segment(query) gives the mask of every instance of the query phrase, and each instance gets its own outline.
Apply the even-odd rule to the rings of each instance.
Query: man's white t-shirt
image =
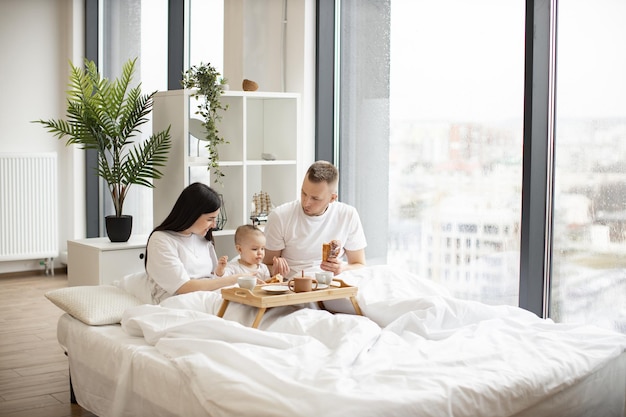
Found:
[[[191,279],[204,278],[214,278],[214,270],[217,265],[217,256],[213,244],[202,236],[193,234],[187,235],[169,231],[155,231],[149,239],[147,246],[148,255],[146,269],[149,281],[153,287],[152,293],[153,299],[159,302],[170,296],[174,295],[181,286]]]
[[[290,268],[289,278],[303,271],[311,271],[319,268],[322,255],[322,244],[335,240],[340,240],[341,246],[340,257],[344,255],[344,249],[351,251],[364,249],[367,245],[365,236],[357,210],[353,207],[337,201],[330,203],[329,208],[320,216],[309,216],[304,213],[300,201],[296,200],[279,206],[270,213],[264,231],[266,238],[266,249],[276,251],[282,251],[281,256],[286,259]]]

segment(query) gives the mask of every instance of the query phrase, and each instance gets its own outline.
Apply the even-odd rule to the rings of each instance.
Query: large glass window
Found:
[[[626,53],[623,49],[623,42],[626,37],[626,2],[615,0],[599,0],[590,7],[588,2],[581,0],[559,1],[558,11],[557,78],[557,111],[555,143],[555,173],[553,261],[552,272],[551,316],[558,321],[586,321],[626,332]]]
[[[143,93],[167,89],[167,31],[162,29],[167,27],[168,0],[108,0],[102,2],[101,20],[102,24],[102,34],[99,60],[104,77],[115,78],[120,77],[123,64],[129,59],[137,58],[134,82],[141,83]],[[153,229],[152,202],[152,190],[143,186],[133,185],[125,201],[123,214],[133,216],[133,234],[147,234]],[[105,215],[114,213],[112,201],[103,185],[101,198]],[[143,125],[140,140],[146,140],[152,133],[152,125],[149,121]],[[100,230],[105,230],[101,224]]]
[[[163,29],[168,28],[168,0],[107,0],[101,2],[100,17],[102,30],[100,39],[99,60],[104,75],[111,78],[119,77],[123,64],[129,59],[137,57],[135,82],[142,82],[142,90],[146,93],[159,90],[167,90],[168,70],[168,31]],[[223,23],[224,7],[223,0],[191,0],[180,3],[180,7],[187,7],[185,26],[186,34],[184,38],[185,45],[180,45],[186,60],[184,67],[209,62],[221,72],[223,67]],[[148,234],[153,228],[152,201],[152,190],[146,187],[134,185],[129,193],[124,206],[124,214],[133,215],[133,234]],[[114,213],[113,203],[102,185],[100,198],[105,216]],[[147,139],[152,133],[151,120],[142,127],[141,141]],[[101,223],[100,230],[105,230]]]
[[[479,1],[451,0],[432,1],[416,0],[342,0],[341,5],[341,46],[340,163],[342,200],[357,206],[365,226],[368,240],[367,259],[403,266],[421,276],[445,284],[455,296],[495,304],[518,305],[522,166],[525,1],[483,0]]]
[[[224,13],[224,0],[190,0],[189,27],[189,43],[188,47],[189,63],[189,67],[203,63],[209,63],[219,71],[223,75]]]

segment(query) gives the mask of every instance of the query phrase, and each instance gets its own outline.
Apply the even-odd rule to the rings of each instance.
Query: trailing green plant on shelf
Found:
[[[203,120],[203,126],[205,130],[205,138],[197,138],[206,142],[205,146],[209,155],[209,161],[207,169],[213,172],[215,178],[214,182],[222,184],[222,179],[225,175],[221,170],[219,162],[219,150],[217,146],[230,143],[220,134],[217,126],[222,117],[222,113],[228,109],[228,105],[224,105],[220,99],[221,95],[224,90],[221,82],[226,79],[219,77],[222,75],[209,63],[205,64],[201,62],[199,65],[194,65],[184,72],[181,84],[183,88],[195,90],[192,94],[199,103],[195,114],[202,116]]]

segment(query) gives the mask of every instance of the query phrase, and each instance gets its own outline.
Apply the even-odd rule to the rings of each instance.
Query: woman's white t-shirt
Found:
[[[267,250],[282,251],[281,256],[286,259],[290,268],[289,278],[303,271],[316,270],[321,262],[322,252],[322,244],[335,240],[340,240],[342,248],[339,257],[343,256],[345,249],[352,251],[360,250],[366,247],[366,239],[357,210],[351,206],[337,201],[330,203],[329,208],[320,216],[309,216],[304,213],[300,201],[296,200],[282,205],[274,209],[269,215],[264,231],[266,238],[266,246]]]
[[[153,299],[159,302],[168,297],[174,295],[181,286],[191,279],[204,278],[214,278],[214,270],[217,263],[217,257],[213,244],[202,236],[193,234],[189,235],[168,231],[155,231],[149,239],[147,246],[147,256],[146,270],[149,281],[153,287],[152,293]]]

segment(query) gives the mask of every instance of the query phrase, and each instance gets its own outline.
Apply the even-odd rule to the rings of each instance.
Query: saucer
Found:
[[[281,294],[285,293],[291,289],[288,286],[284,285],[266,285],[261,287],[261,289],[269,293],[274,294]]]
[[[327,284],[318,284],[317,288],[315,289],[317,290],[321,290],[329,288],[329,285]]]

